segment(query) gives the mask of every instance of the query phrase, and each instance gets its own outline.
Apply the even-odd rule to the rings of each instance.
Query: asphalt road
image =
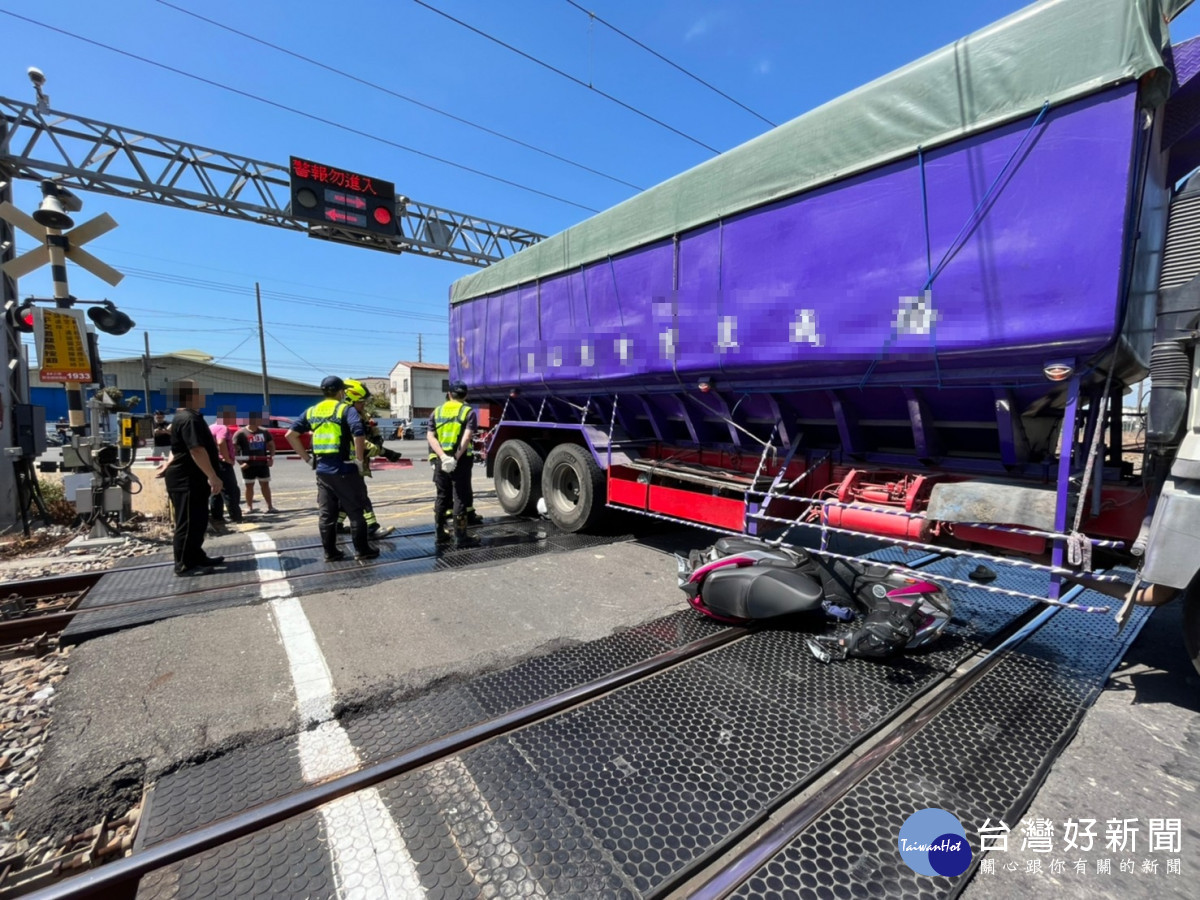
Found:
[[[1195,896],[1200,871],[1200,679],[1182,650],[1179,604],[1155,612],[1047,777],[1023,820],[1011,823],[1007,850],[990,852],[965,894],[973,900],[1042,896],[1147,898]],[[55,730],[42,761],[42,772],[16,808],[21,826],[77,829],[138,796],[144,782],[186,763],[247,746],[257,746],[305,728],[277,612],[270,602],[173,619],[86,642],[72,651],[71,670],[56,699]],[[303,596],[297,600],[327,666],[331,715],[383,706],[444,680],[465,678],[572,641],[588,640],[683,608],[670,557],[638,544],[616,544],[603,548],[514,561],[483,568],[416,575],[359,588]],[[234,535],[211,540],[210,551],[244,545],[249,534],[271,539],[316,536],[314,483],[311,471],[295,460],[279,459],[271,476],[279,515],[250,515]],[[375,472],[369,487],[381,523],[401,527],[431,522],[433,489],[422,442],[388,442],[416,464]],[[481,465],[476,470],[477,506],[485,516],[500,515]],[[1067,846],[1067,829],[1093,819],[1096,838],[1089,850]],[[1135,841],[1118,850],[1107,845],[1109,822],[1137,828]],[[1037,820],[1050,823],[1050,850],[1042,852],[1029,831]]]

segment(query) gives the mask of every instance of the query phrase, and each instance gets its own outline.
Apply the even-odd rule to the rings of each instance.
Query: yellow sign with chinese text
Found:
[[[44,382],[70,382],[87,384],[92,382],[92,370],[86,342],[86,325],[83,310],[35,307],[35,333],[40,379]]]

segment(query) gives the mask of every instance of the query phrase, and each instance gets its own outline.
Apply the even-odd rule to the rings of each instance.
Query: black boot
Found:
[[[467,533],[467,516],[463,515],[456,518],[455,523],[455,543],[457,548],[474,547],[481,545],[479,540]]]

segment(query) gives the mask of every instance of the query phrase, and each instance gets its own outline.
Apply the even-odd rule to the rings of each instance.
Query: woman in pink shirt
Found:
[[[238,523],[242,522],[241,499],[241,490],[236,476],[234,436],[238,429],[236,421],[236,410],[232,407],[222,407],[218,414],[218,422],[210,427],[219,453],[218,474],[223,484],[223,492],[212,497],[210,504],[210,521],[217,530],[224,528],[224,508],[228,509],[230,522]]]

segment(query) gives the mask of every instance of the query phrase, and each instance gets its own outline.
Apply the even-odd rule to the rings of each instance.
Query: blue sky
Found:
[[[0,14],[0,96],[33,99],[25,68],[42,68],[54,109],[279,164],[296,154],[395,182],[397,191],[418,201],[551,235],[635,193],[626,183],[646,188],[713,156],[753,137],[770,127],[759,116],[779,124],[1024,6],[1020,0],[844,0],[835,4],[810,0],[591,0],[580,4],[750,108],[753,114],[691,80],[563,0],[428,0],[429,4],[638,108],[688,136],[673,133],[409,0],[367,0],[339,4],[294,0],[169,0],[179,6],[602,173],[593,174],[296,60],[153,0],[110,0],[106,2],[0,0],[0,8],[378,136],[391,144],[351,134]],[[88,193],[77,223],[107,210],[121,225],[87,249],[128,275],[113,288],[74,266],[70,270],[72,294],[85,299],[110,298],[134,317],[138,326],[124,337],[100,336],[103,357],[140,355],[147,330],[153,353],[200,349],[231,366],[258,370],[253,284],[263,284],[269,370],[279,376],[315,383],[324,374],[383,375],[400,359],[416,359],[419,334],[425,361],[445,362],[449,283],[475,269],[461,264],[330,244],[291,231]],[[1192,7],[1171,28],[1175,42],[1200,34],[1200,11]],[[50,296],[50,272],[45,268],[21,280],[21,295]],[[16,205],[31,212],[41,200],[35,182],[17,182]],[[525,186],[525,190],[392,146],[398,144]],[[18,250],[33,246],[20,234]]]

